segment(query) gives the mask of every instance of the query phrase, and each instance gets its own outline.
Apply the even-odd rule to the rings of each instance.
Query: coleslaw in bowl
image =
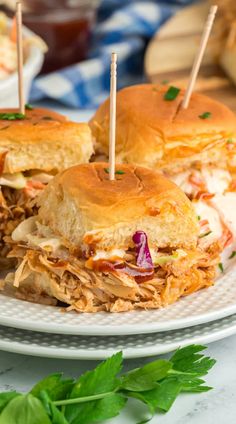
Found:
[[[16,33],[15,21],[7,18],[5,14],[0,12],[0,107],[16,107],[18,100],[18,93],[17,60]],[[24,67],[23,73],[24,77],[24,82],[25,100],[28,101],[29,94],[33,79],[39,72],[42,66],[44,58],[44,54],[47,48],[46,44],[34,33],[25,27],[23,28]]]

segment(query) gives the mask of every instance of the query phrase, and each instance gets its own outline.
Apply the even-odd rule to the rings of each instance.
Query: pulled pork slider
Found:
[[[38,199],[39,207],[38,216],[32,217],[20,224],[12,234],[12,249],[10,256],[18,259],[18,268],[15,275],[9,273],[5,282],[14,286],[16,296],[30,301],[55,304],[62,302],[79,312],[94,312],[101,311],[120,312],[141,308],[145,309],[158,308],[174,302],[179,298],[212,284],[214,279],[219,249],[216,243],[206,246],[199,236],[199,224],[192,204],[183,192],[173,183],[157,172],[145,168],[128,165],[116,165],[116,181],[109,181],[107,163],[93,163],[75,166],[60,173],[50,182]]]
[[[127,162],[160,170],[169,178],[179,185],[193,202],[200,220],[202,232],[210,241],[219,240],[225,252],[225,257],[229,258],[236,247],[236,182],[236,118],[233,112],[223,104],[199,93],[192,93],[188,109],[182,109],[181,105],[184,95],[184,90],[173,87],[144,84],[126,88],[120,91],[117,96],[117,125],[116,154],[117,160],[123,163]],[[107,155],[109,146],[109,99],[99,107],[90,124],[96,143],[97,158],[100,154]]]
[[[64,116],[45,109],[29,109],[24,116],[13,109],[0,113],[0,270],[12,264],[6,258],[9,248],[7,238],[18,224],[22,220],[34,214],[36,209],[34,199],[44,188],[49,181],[57,172],[75,164],[88,161],[93,152],[91,133],[87,124],[80,124],[67,121]]]

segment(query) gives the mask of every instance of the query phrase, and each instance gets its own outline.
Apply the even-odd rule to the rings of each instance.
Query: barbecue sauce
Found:
[[[131,265],[126,262],[114,262],[103,260],[98,260],[93,262],[93,268],[95,271],[102,272],[115,272],[113,271],[124,273],[131,277],[133,277],[137,283],[142,283],[144,282],[152,279],[154,275],[154,269],[152,268],[141,268],[134,266]]]

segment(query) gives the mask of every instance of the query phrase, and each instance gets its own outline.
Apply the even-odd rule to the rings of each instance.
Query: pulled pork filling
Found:
[[[37,208],[35,203],[35,199],[40,192],[44,189],[46,183],[52,176],[47,174],[30,172],[32,173],[20,173],[11,175],[9,174],[2,174],[0,177],[0,270],[8,267],[14,265],[14,261],[8,261],[7,256],[11,247],[5,237],[10,235],[14,229],[18,226],[19,223],[32,216],[37,214]]]
[[[6,282],[15,287],[15,295],[20,298],[34,302],[54,305],[61,302],[70,306],[66,310],[74,310],[78,312],[95,312],[99,311],[122,312],[140,308],[147,309],[159,308],[172,303],[181,297],[213,284],[216,266],[219,261],[219,254],[220,248],[218,243],[213,243],[204,250],[199,245],[195,250],[179,249],[150,249],[152,260],[152,266],[143,267],[137,266],[137,254],[135,247],[126,251],[119,249],[109,252],[105,251],[95,252],[90,256],[83,251],[77,252],[69,247],[66,242],[53,234],[49,228],[42,225],[35,218],[30,218],[31,233],[28,232],[29,226],[25,220],[13,233],[13,240],[8,240],[12,245],[12,250],[9,256],[18,259],[18,268],[15,275],[9,273]]]

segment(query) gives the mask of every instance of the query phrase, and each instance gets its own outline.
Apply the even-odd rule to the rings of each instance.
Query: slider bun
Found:
[[[188,108],[183,110],[180,106],[184,95],[184,89],[179,93],[175,100],[171,101],[164,100],[164,95],[169,86],[159,86],[151,84],[145,84],[128,87],[118,92],[117,97],[117,130],[116,145],[117,161],[134,163],[139,165],[164,169],[188,165],[197,160],[204,162],[212,162],[225,161],[226,152],[221,150],[225,148],[226,140],[236,136],[236,119],[234,113],[224,105],[204,95],[196,93],[192,94]],[[97,152],[108,154],[109,138],[109,98],[99,108],[90,122],[90,126],[97,143]],[[211,116],[207,119],[198,118],[205,112],[210,112]]]
[[[65,117],[52,111],[45,109],[35,109],[32,111],[26,111],[26,119],[12,121],[4,120],[0,120],[0,164],[1,162],[1,156],[5,157],[3,169],[3,173],[12,173],[34,169],[45,171],[58,171],[64,169],[77,163],[88,162],[93,152],[91,132],[87,124],[83,124],[67,121]],[[6,112],[16,112],[16,110],[9,110]],[[0,112],[5,112],[6,110]]]
[[[196,216],[192,204],[182,191],[173,183],[155,171],[130,165],[116,165],[116,170],[123,171],[122,175],[116,173],[116,181],[110,181],[105,169],[109,166],[105,163],[92,163],[75,166],[60,173],[50,182],[39,198],[39,218],[42,223],[50,227],[55,233],[63,238],[73,247],[80,247],[84,244],[95,249],[127,248],[133,246],[132,237],[136,230],[142,230],[147,233],[150,246],[157,247],[192,247],[196,245],[199,230]]]

